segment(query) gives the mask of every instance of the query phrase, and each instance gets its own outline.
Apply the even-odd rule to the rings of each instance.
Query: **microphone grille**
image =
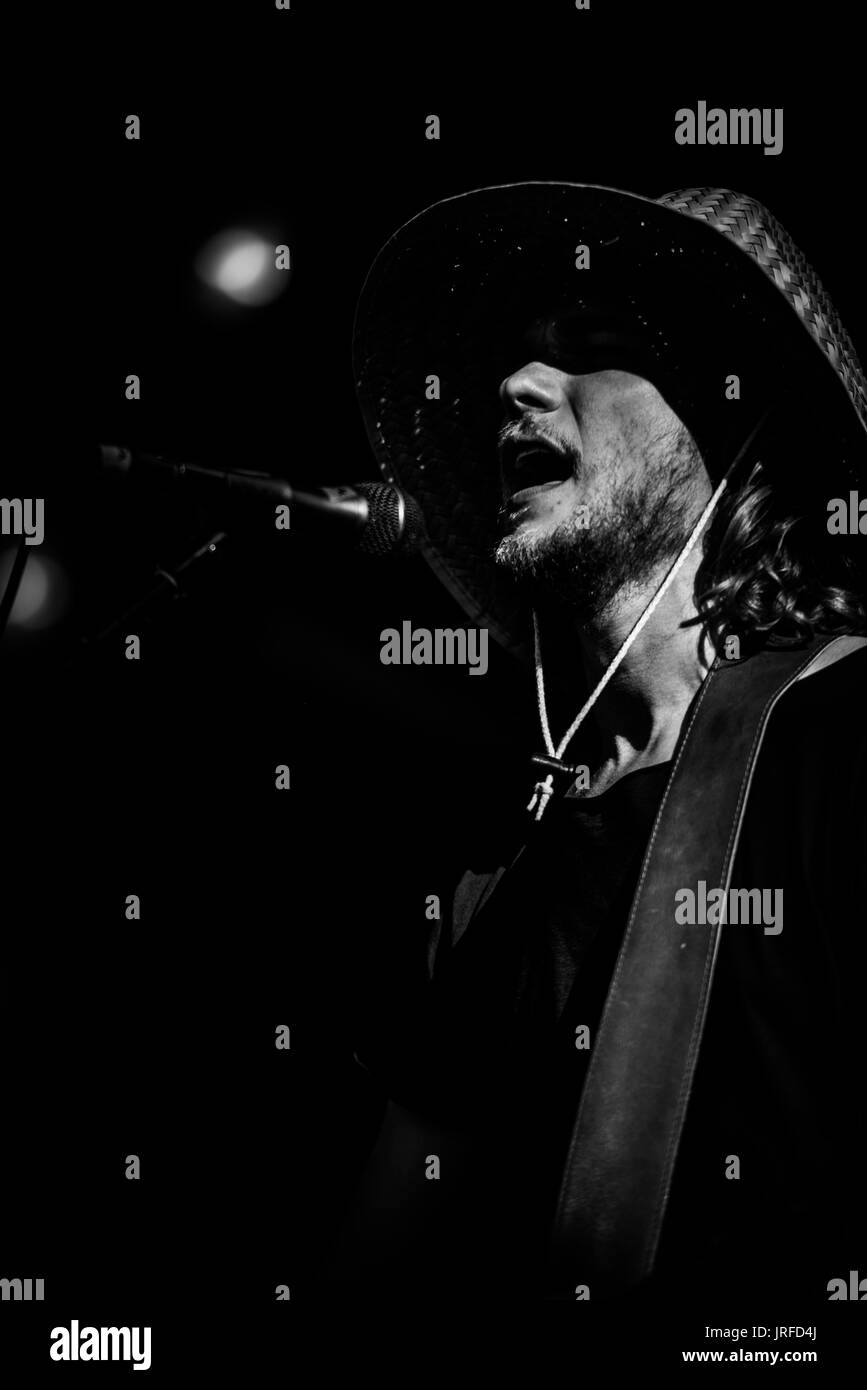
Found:
[[[424,522],[420,507],[413,497],[391,483],[362,483],[354,485],[356,490],[367,499],[369,510],[369,516],[358,546],[362,553],[381,556],[398,551],[409,552],[415,550],[424,536]]]

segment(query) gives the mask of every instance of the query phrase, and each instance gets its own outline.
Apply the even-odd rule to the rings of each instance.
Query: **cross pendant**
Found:
[[[536,809],[535,821],[540,820],[553,792],[553,779],[550,774],[544,781],[537,782],[530,802],[527,807],[528,812]]]
[[[540,820],[554,792],[554,774],[566,777],[574,777],[578,775],[579,769],[565,764],[556,758],[539,755],[534,755],[531,762],[547,770],[547,777],[542,781],[537,781],[531,800],[527,807],[528,811],[536,810],[535,821]]]

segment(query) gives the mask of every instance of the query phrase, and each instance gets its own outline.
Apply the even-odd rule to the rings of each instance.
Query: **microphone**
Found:
[[[397,552],[409,553],[416,550],[425,537],[424,521],[420,506],[414,498],[396,485],[385,482],[364,482],[348,485],[299,490],[285,481],[265,473],[246,470],[229,471],[205,468],[197,464],[177,462],[161,456],[137,453],[123,446],[100,445],[101,466],[108,472],[149,482],[164,478],[206,492],[275,505],[287,505],[302,517],[335,523],[340,529],[356,533],[359,552],[379,556]]]

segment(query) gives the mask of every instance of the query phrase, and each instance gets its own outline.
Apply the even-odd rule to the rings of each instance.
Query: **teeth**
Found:
[[[529,465],[535,468],[543,466],[554,473],[557,460],[557,455],[551,450],[542,446],[535,446],[520,451],[515,457],[514,462],[516,468],[520,470],[525,468]]]

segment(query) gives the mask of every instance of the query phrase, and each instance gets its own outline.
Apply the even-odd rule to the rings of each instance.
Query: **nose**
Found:
[[[550,365],[535,361],[526,364],[502,382],[499,392],[501,401],[509,418],[516,419],[533,410],[551,412],[557,411],[564,400],[566,375]]]

